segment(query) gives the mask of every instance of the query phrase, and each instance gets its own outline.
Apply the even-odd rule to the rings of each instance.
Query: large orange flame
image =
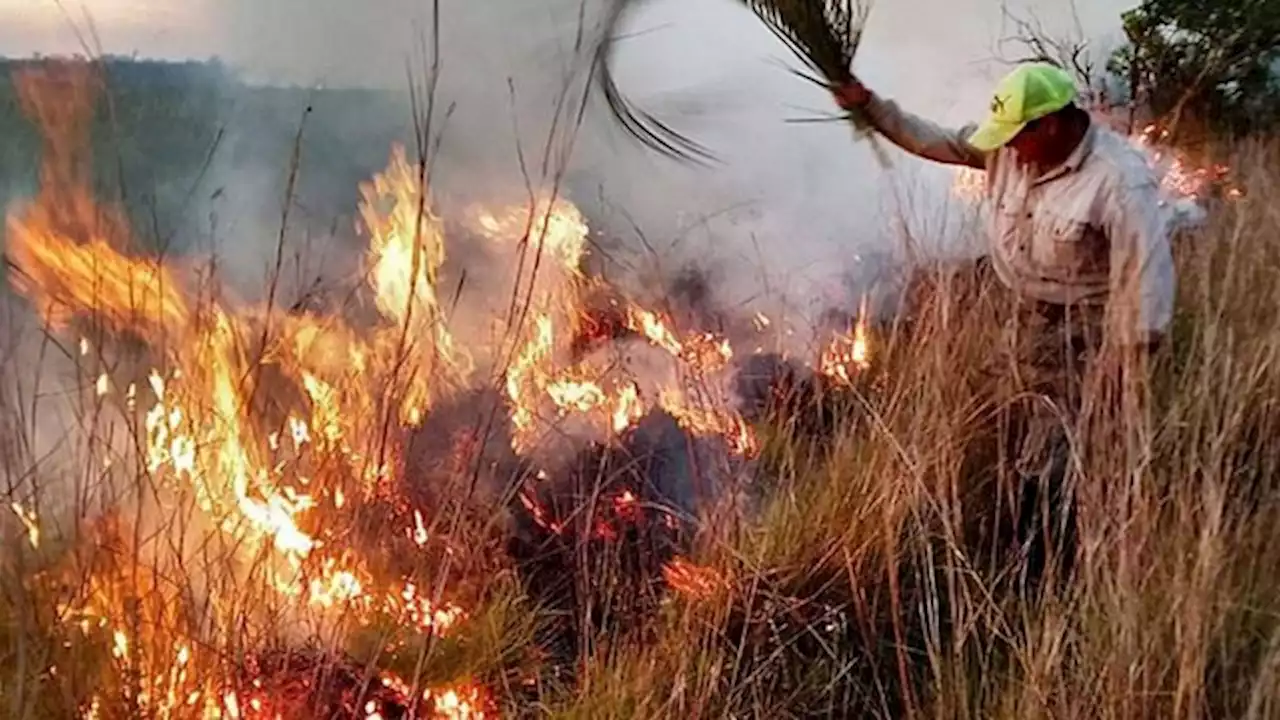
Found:
[[[411,505],[401,491],[405,437],[453,393],[477,381],[480,362],[505,363],[487,370],[503,381],[515,449],[529,452],[553,424],[572,417],[608,434],[624,434],[654,407],[666,408],[692,433],[721,435],[741,454],[756,452],[755,434],[718,389],[734,352],[724,337],[676,328],[670,318],[633,304],[625,307],[626,324],[671,361],[680,382],[651,393],[621,364],[572,359],[571,340],[583,322],[583,273],[589,230],[579,210],[563,198],[471,212],[471,225],[505,257],[515,258],[513,303],[489,320],[513,325],[498,349],[460,342],[441,298],[447,259],[444,224],[434,212],[421,165],[393,147],[387,168],[360,187],[359,211],[367,243],[362,287],[381,320],[355,324],[339,313],[323,315],[231,303],[204,282],[197,291],[197,260],[160,260],[134,248],[123,211],[94,197],[85,151],[94,84],[85,66],[65,77],[41,71],[17,78],[23,106],[46,133],[40,192],[8,215],[8,250],[15,284],[52,329],[91,349],[74,331],[89,322],[143,343],[152,369],[135,377],[95,371],[94,395],[141,417],[138,471],[159,494],[192,499],[208,532],[244,571],[234,582],[209,589],[212,606],[225,610],[228,622],[240,620],[246,578],[258,577],[279,604],[311,625],[388,618],[397,626],[446,633],[467,617],[467,610],[404,575],[388,577],[373,558],[346,542],[362,509],[382,508],[402,524],[388,532],[426,551],[436,543],[429,510]],[[272,705],[264,693],[197,680],[193,666],[205,662],[198,638],[161,636],[161,629],[182,626],[173,617],[142,632],[127,623],[129,600],[104,574],[85,601],[63,613],[88,632],[107,633],[120,668],[136,672],[140,648],[166,648],[149,659],[146,707],[131,708],[162,716],[180,706],[202,717],[265,717]],[[482,717],[482,693],[472,688],[443,688],[426,695],[440,717]],[[17,502],[10,508],[27,529],[31,546],[41,544],[40,518]],[[626,516],[635,495],[619,494],[619,516]],[[85,708],[86,717],[106,712],[99,699]],[[519,496],[537,519],[538,505],[527,495]]]

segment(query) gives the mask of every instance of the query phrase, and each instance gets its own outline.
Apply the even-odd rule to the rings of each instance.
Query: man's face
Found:
[[[1046,116],[1028,123],[1019,134],[1010,141],[1009,146],[1016,151],[1020,161],[1034,165],[1043,165],[1058,156],[1062,130],[1059,117],[1054,116]]]

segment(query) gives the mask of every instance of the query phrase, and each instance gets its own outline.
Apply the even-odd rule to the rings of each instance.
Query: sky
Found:
[[[73,25],[86,29],[85,17],[92,17],[103,47],[107,52],[172,58],[220,55],[274,79],[325,80],[333,83],[364,82],[403,62],[403,55],[429,5],[428,0],[61,0],[0,0],[0,52],[10,55],[71,52],[80,46]],[[897,0],[878,4],[874,19],[897,53],[954,58],[953,68],[979,60],[984,45],[1000,32],[1001,0]],[[578,0],[442,0],[447,26],[462,30],[496,25],[503,42],[486,47],[472,46],[472,54],[511,58],[545,40],[547,32],[573,19]],[[680,26],[705,29],[712,24],[746,14],[723,0],[651,0],[649,14],[668,23],[666,35],[673,38]],[[1115,35],[1119,12],[1135,3],[1130,0],[1077,0],[1074,5],[1088,33]],[[1052,29],[1068,30],[1069,9],[1066,0],[1030,0],[1006,3],[1017,11],[1031,9]],[[730,23],[709,41],[683,47],[684,55],[714,55],[718,45],[733,44],[742,23]]]
[[[90,38],[93,25],[105,52],[128,55],[134,52],[163,58],[205,57],[225,46],[220,28],[221,20],[212,9],[218,5],[215,0],[41,0],[0,0],[0,53],[11,56],[72,53],[81,50],[81,37]]]

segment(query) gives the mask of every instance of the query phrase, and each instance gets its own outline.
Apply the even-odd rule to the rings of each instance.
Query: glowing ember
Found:
[[[697,565],[684,558],[677,557],[663,566],[663,576],[668,586],[689,598],[703,600],[729,588],[729,584],[722,575],[712,568]]]
[[[534,495],[526,489],[521,489],[519,496],[520,501],[538,525],[551,532],[558,535],[563,533],[565,529],[563,523],[551,520],[548,511],[536,500]]]

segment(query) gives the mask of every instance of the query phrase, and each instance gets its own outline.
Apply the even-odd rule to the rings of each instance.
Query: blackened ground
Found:
[[[452,396],[431,409],[421,426],[411,433],[406,454],[405,482],[407,495],[416,507],[439,508],[447,503],[460,501],[488,506],[502,493],[510,479],[521,471],[523,463],[512,449],[508,407],[505,397],[495,389],[475,389]]]
[[[744,418],[753,423],[769,423],[799,438],[831,440],[837,432],[860,414],[862,405],[857,402],[857,391],[866,390],[861,380],[853,386],[831,379],[779,354],[760,354],[747,357],[739,362],[734,384]]]
[[[383,685],[378,676],[369,672],[367,665],[347,656],[324,649],[310,648],[282,648],[265,651],[247,661],[243,670],[245,691],[238,694],[244,704],[255,698],[262,703],[261,716],[298,720],[325,718],[332,720],[364,720],[371,716],[371,707],[385,720],[430,716],[430,711],[423,700],[413,703],[401,693]]]
[[[605,284],[596,284],[587,289],[581,299],[582,314],[570,347],[571,359],[576,362],[581,360],[600,348],[619,340],[638,336],[629,326],[623,297],[611,291]]]
[[[655,610],[664,590],[662,567],[687,547],[699,502],[719,491],[710,486],[714,473],[700,472],[699,455],[725,451],[685,432],[668,413],[655,411],[646,416],[615,445],[591,444],[564,466],[546,471],[543,478],[525,488],[529,502],[539,509],[531,512],[522,501],[516,503],[517,529],[507,546],[530,596],[561,617],[542,640],[562,661],[571,662],[581,643],[602,631],[623,632],[634,630]]]

